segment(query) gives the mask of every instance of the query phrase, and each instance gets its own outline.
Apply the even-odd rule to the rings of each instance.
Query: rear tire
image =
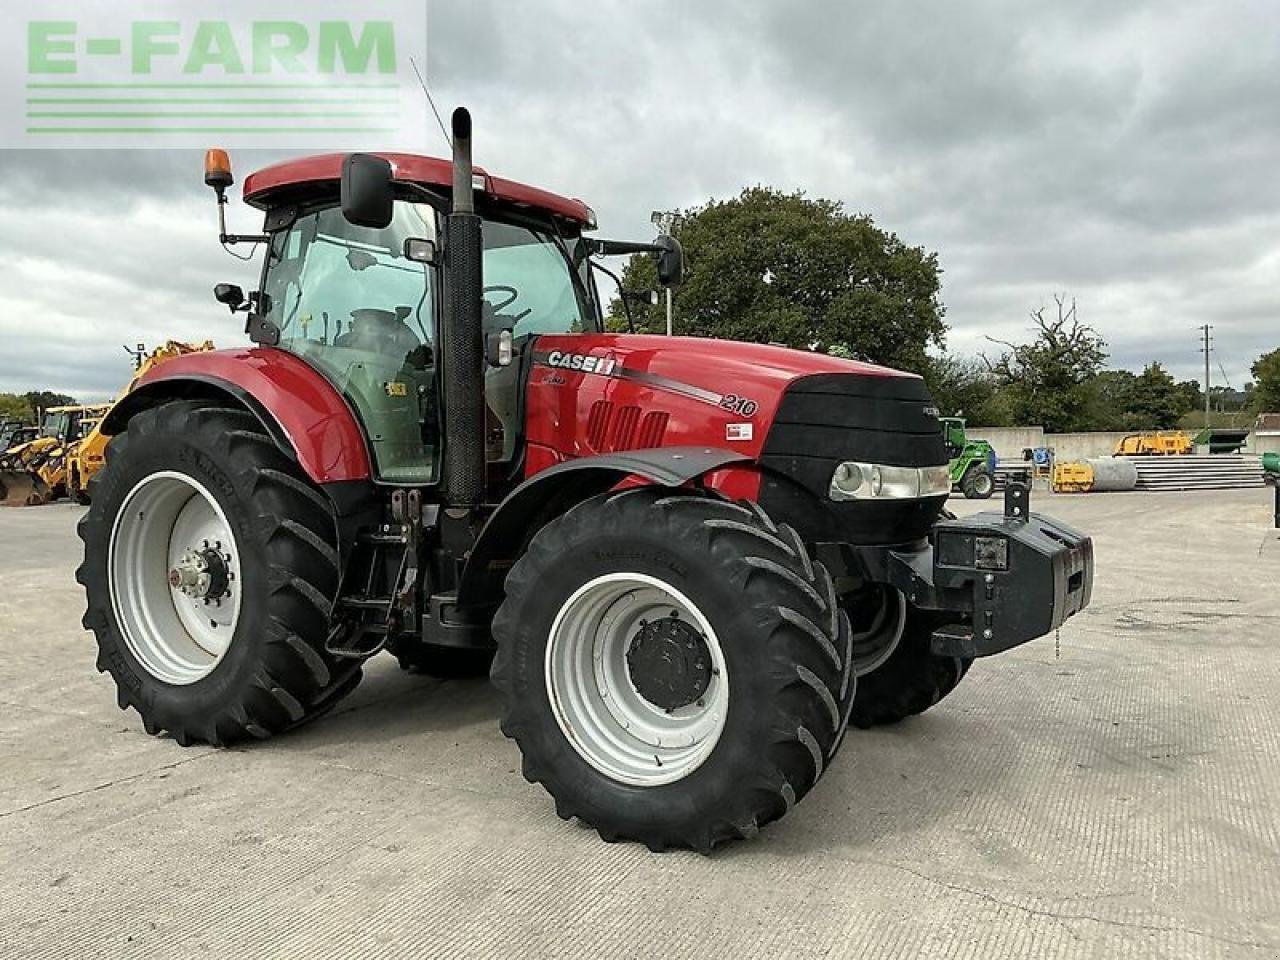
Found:
[[[908,606],[905,627],[894,651],[878,668],[859,678],[850,723],[861,729],[892,724],[921,713],[935,705],[950,693],[967,673],[973,661],[969,658],[934,656],[930,647],[932,631],[942,623],[939,615]]]
[[[555,800],[558,815],[594,826],[604,840],[638,840],[654,851],[683,846],[706,852],[722,840],[750,837],[802,799],[827,769],[843,735],[854,695],[850,631],[825,568],[811,560],[794,530],[774,524],[756,505],[640,487],[596,497],[575,507],[540,530],[511,572],[493,628],[498,648],[491,675],[503,701],[501,730],[521,746],[525,779],[542,784]],[[652,685],[669,668],[685,683],[695,671],[702,689],[663,701]],[[673,667],[672,650],[694,650],[700,636],[703,647]],[[659,655],[639,667],[644,644],[655,644]]]
[[[94,632],[99,647],[98,670],[110,673],[117,686],[119,707],[137,709],[148,733],[168,732],[183,746],[199,741],[219,745],[276,734],[329,709],[359,681],[360,666],[328,655],[324,646],[339,578],[335,523],[329,501],[267,436],[256,419],[244,410],[175,401],[138,414],[107,447],[105,468],[94,478],[92,503],[78,526],[86,551],[77,575],[88,596],[83,625]],[[220,653],[212,653],[202,624],[192,625],[190,608],[201,600],[176,591],[165,595],[167,558],[153,546],[168,541],[171,555],[188,508],[200,496],[221,519],[231,542],[222,546],[240,576],[230,578],[224,597],[235,612],[222,615],[231,633]],[[184,486],[193,491],[183,507]]]
[[[994,479],[990,471],[985,466],[974,466],[967,471],[961,482],[961,489],[966,499],[989,499],[994,491]]]

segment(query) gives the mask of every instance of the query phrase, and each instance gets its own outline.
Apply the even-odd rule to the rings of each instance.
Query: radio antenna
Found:
[[[409,61],[429,104],[448,147],[452,152],[453,142],[430,93],[429,89],[422,74],[419,69],[414,58],[410,57]]]

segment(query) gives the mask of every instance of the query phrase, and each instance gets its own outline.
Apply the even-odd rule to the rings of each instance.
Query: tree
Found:
[[[931,357],[923,373],[935,405],[943,416],[963,416],[972,424],[978,426],[1013,426],[1012,412],[1006,394],[1000,391],[996,379],[980,360],[944,355],[940,357]]]
[[[899,238],[876,227],[869,216],[845,214],[841,203],[754,186],[729,201],[715,201],[685,212],[676,233],[686,253],[685,283],[674,294],[674,329],[681,334],[781,344],[797,348],[840,351],[851,357],[919,371],[927,365],[926,347],[942,347],[945,337],[944,308],[939,298],[940,272],[936,254],[904,244]],[[626,290],[643,290],[657,285],[652,257],[636,255],[623,270],[622,285]],[[665,305],[635,304],[631,310],[641,332],[665,330]],[[621,301],[615,299],[610,307],[610,328],[626,328]]]
[[[1046,307],[1031,311],[1035,337],[1030,343],[1018,345],[988,337],[1008,349],[996,359],[983,357],[998,383],[1009,392],[1015,422],[1042,425],[1047,432],[1067,432],[1086,428],[1088,399],[1084,385],[1099,372],[1106,357],[1105,343],[1090,326],[1080,321],[1075,300],[1055,294],[1056,317],[1046,317]]]
[[[17,419],[30,422],[33,418],[31,406],[25,398],[14,394],[6,393],[0,393],[0,421]]]
[[[1183,415],[1192,409],[1187,393],[1157,361],[1145,366],[1142,373],[1134,378],[1130,395],[1124,409],[1126,417],[1133,425],[1125,429],[1169,429],[1175,427]]]
[[[1084,407],[1082,413],[1082,427],[1089,430],[1114,431],[1138,429],[1141,425],[1131,423],[1127,413],[1135,387],[1136,375],[1126,370],[1104,370],[1081,385],[1081,392],[1084,399]]]
[[[1252,365],[1250,370],[1254,378],[1254,387],[1251,393],[1251,400],[1254,410],[1258,413],[1267,413],[1280,412],[1280,348],[1261,355]]]
[[[74,405],[76,401],[73,397],[59,393],[43,390],[27,392],[22,396],[34,412],[56,406]]]

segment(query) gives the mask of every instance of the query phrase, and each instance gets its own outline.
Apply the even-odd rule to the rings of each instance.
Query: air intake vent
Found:
[[[615,451],[633,449],[636,430],[640,417],[640,411],[638,407],[631,405],[618,408],[610,441],[610,450]]]
[[[655,448],[661,445],[670,416],[665,412],[652,412],[644,416],[640,429],[637,448]]]
[[[607,400],[598,400],[593,403],[589,411],[586,429],[586,444],[592,452],[601,453],[643,448],[653,448],[661,445],[669,422],[669,414],[659,411],[651,412],[641,417],[640,407],[629,405],[616,408],[612,402]]]
[[[610,422],[612,418],[613,408],[612,402],[605,400],[598,400],[592,404],[589,414],[587,426],[587,443],[594,452],[603,452]]]

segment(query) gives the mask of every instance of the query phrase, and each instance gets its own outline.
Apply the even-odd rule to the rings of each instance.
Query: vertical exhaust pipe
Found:
[[[448,507],[471,508],[484,503],[486,482],[484,374],[485,370],[483,337],[481,324],[482,272],[482,244],[481,221],[475,212],[472,182],[471,118],[467,109],[459,107],[452,115],[453,165],[452,206],[445,223],[444,274],[444,315],[441,333],[445,437],[443,448],[443,487]]]

